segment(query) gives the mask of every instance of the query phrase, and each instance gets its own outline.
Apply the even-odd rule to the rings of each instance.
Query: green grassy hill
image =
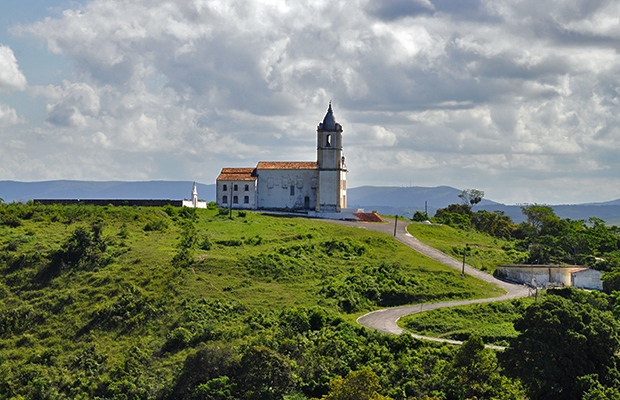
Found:
[[[247,387],[267,361],[281,366],[287,377],[281,393],[302,399],[327,393],[329,380],[366,366],[379,374],[387,394],[423,395],[431,390],[421,377],[404,370],[428,356],[421,348],[433,348],[449,360],[454,350],[436,345],[422,344],[410,338],[387,338],[351,324],[355,317],[375,308],[406,304],[499,295],[491,285],[471,278],[461,280],[457,271],[444,267],[379,233],[312,220],[235,212],[233,220],[215,210],[160,208],[12,205],[0,205],[0,377],[0,398],[209,398],[206,394],[218,391],[233,396],[255,396],[273,386]],[[393,364],[391,372],[382,370]]]
[[[498,265],[517,263],[525,257],[525,253],[515,250],[513,242],[490,236],[488,234],[458,229],[445,225],[426,225],[419,223],[412,223],[406,227],[410,233],[422,242],[435,248],[461,261],[464,251],[468,252],[466,262],[470,265],[483,271],[492,273]]]

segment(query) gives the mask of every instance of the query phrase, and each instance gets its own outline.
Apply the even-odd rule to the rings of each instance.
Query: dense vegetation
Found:
[[[298,398],[337,396],[344,384],[362,377],[377,393],[399,399],[442,393],[452,387],[447,376],[459,351],[455,347],[424,343],[406,336],[394,337],[377,334],[354,324],[353,320],[364,311],[388,305],[491,296],[499,293],[492,286],[468,277],[464,282],[456,272],[424,257],[378,233],[310,220],[270,217],[252,213],[235,213],[232,219],[222,211],[189,209],[1,204],[0,215],[0,398],[51,399],[105,398],[166,399]],[[518,392],[519,387],[509,380],[495,391]]]

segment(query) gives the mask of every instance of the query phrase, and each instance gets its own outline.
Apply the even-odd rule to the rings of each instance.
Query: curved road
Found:
[[[501,288],[505,290],[507,294],[497,297],[469,300],[464,300],[397,307],[379,310],[363,315],[356,321],[365,327],[382,332],[397,335],[407,331],[397,326],[397,321],[404,316],[437,308],[458,306],[469,304],[499,301],[528,296],[529,291],[526,286],[503,281],[498,279],[491,275],[465,264],[465,273]],[[396,239],[420,253],[441,263],[461,271],[463,263],[421,242],[406,231],[407,222],[399,221],[397,228]],[[334,223],[382,232],[394,236],[394,223],[382,224],[332,220]],[[463,342],[453,340],[428,337],[412,334],[415,338],[459,344]],[[487,345],[491,348],[502,349],[502,347]]]

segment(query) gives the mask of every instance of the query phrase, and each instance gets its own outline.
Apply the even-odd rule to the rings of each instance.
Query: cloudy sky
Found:
[[[212,184],[222,167],[252,167],[259,161],[310,161],[316,159],[316,125],[323,119],[329,100],[344,130],[343,139],[349,172],[349,185],[430,186],[446,185],[484,190],[488,199],[508,203],[578,203],[620,199],[620,3],[616,1],[576,0],[549,1],[529,0],[350,0],[346,1],[90,0],[0,0],[0,180],[36,181],[58,179],[97,180],[192,180]]]

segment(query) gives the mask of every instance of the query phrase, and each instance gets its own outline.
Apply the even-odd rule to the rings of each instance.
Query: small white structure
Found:
[[[184,199],[182,203],[183,208],[184,207],[197,208],[207,208],[207,203],[204,201],[199,201],[197,191],[196,182],[194,182],[191,196],[191,200]]]
[[[570,265],[532,265],[523,264],[519,265],[499,265],[495,273],[498,277],[517,282],[529,284],[535,286],[571,286],[575,287],[602,290],[602,282],[600,278],[602,274],[600,271],[592,270],[584,266]]]
[[[599,271],[587,268],[584,268],[571,272],[571,286],[579,288],[589,289],[596,290],[603,290],[603,283],[601,277],[603,273]]]
[[[326,213],[349,214],[346,209],[346,189],[347,171],[342,144],[342,126],[336,122],[330,101],[327,113],[317,128],[317,161],[301,162],[259,162],[255,168],[223,168],[216,181],[216,201],[219,207],[228,207],[236,209],[262,209],[292,211],[304,211],[308,213]]]

